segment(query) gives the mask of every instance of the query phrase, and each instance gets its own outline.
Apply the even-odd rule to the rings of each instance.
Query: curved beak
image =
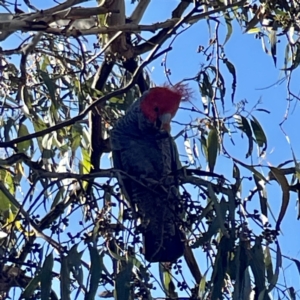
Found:
[[[168,132],[170,132],[171,128],[170,124],[172,119],[172,115],[170,113],[166,113],[161,115],[160,114],[159,119],[161,123],[160,129],[164,130]]]

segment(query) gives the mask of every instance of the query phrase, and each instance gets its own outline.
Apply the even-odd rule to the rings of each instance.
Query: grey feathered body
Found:
[[[129,109],[125,116],[119,119],[117,123],[111,132],[111,145],[113,153],[113,160],[115,168],[123,171],[135,179],[134,181],[126,176],[122,176],[122,180],[121,187],[129,197],[129,202],[141,222],[141,226],[144,239],[144,253],[147,260],[152,262],[159,261],[172,261],[178,258],[183,254],[184,248],[183,234],[179,228],[180,224],[178,205],[180,201],[180,197],[176,180],[176,171],[181,168],[176,145],[171,136],[166,132],[162,132],[157,129],[154,124],[147,120],[144,116],[140,108],[140,102],[144,98],[139,98]],[[146,92],[142,97],[148,96]]]

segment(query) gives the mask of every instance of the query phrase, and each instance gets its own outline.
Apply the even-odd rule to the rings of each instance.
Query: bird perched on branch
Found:
[[[171,262],[183,255],[185,246],[184,235],[181,229],[180,208],[181,200],[175,173],[181,168],[176,145],[170,134],[170,122],[178,110],[180,102],[189,96],[189,90],[184,84],[178,84],[172,87],[165,86],[152,88],[147,91],[136,101],[130,106],[125,116],[120,118],[111,132],[111,145],[113,157],[114,168],[123,171],[119,182],[122,190],[129,202],[135,219],[140,221],[139,230],[143,234],[144,252],[145,258],[150,262]]]

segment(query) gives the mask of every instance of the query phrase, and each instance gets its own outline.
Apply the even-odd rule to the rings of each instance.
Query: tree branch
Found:
[[[134,85],[137,78],[148,64],[170,50],[170,47],[164,50],[157,54],[156,53],[158,48],[158,44],[152,51],[147,58],[142,63],[134,73],[131,79],[126,86],[118,90],[110,92],[106,95],[102,96],[92,103],[79,114],[77,116],[50,127],[46,129],[30,134],[26,136],[20,137],[7,142],[0,143],[0,147],[9,147],[14,148],[15,144],[35,138],[39,137],[51,132],[56,131],[65,127],[73,124],[81,120],[94,108],[108,100],[113,97],[115,97],[120,94],[124,93],[128,90]]]

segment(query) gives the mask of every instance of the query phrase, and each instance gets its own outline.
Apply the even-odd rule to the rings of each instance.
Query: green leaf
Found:
[[[208,162],[208,154],[207,145],[207,141],[206,137],[202,134],[200,139],[201,147],[202,152]]]
[[[224,43],[223,44],[224,47],[225,45],[230,38],[232,34],[233,30],[232,23],[231,24],[232,20],[232,19],[227,11],[224,14],[224,16],[227,28],[227,32]]]
[[[81,125],[79,123],[75,123],[72,127],[71,132],[72,138],[71,149],[75,152],[80,145],[81,143],[81,138],[83,130]]]
[[[262,152],[266,151],[267,147],[267,138],[262,128],[262,127],[256,118],[252,116],[253,120],[250,120],[252,128],[255,138],[256,141],[259,147],[263,147]]]
[[[191,248],[194,249],[195,249],[202,246],[206,243],[209,242],[212,237],[219,231],[220,227],[219,220],[216,218],[214,218],[210,223],[207,230],[198,238],[196,240],[192,245]]]
[[[32,120],[33,121],[33,125],[35,132],[41,131],[47,128],[47,126],[43,120],[39,117],[38,116],[34,116]],[[43,137],[38,137],[37,139],[40,150],[44,149],[42,147],[42,143]]]
[[[209,169],[212,173],[214,170],[214,169],[216,161],[219,148],[219,141],[218,134],[216,129],[212,128],[209,132],[207,140],[207,144],[208,162]]]
[[[61,299],[67,300],[71,300],[70,293],[71,295],[71,288],[70,271],[69,266],[68,257],[61,256],[61,262],[60,279],[60,283]]]
[[[77,247],[77,245],[74,245],[70,250],[68,254],[68,257],[69,265],[72,266],[72,272],[74,277],[80,285],[83,285],[83,273],[81,260],[83,252],[78,252]]]
[[[266,192],[265,183],[263,180],[259,180],[259,179],[254,173],[254,179],[259,195],[260,203],[261,213],[265,216],[267,217],[268,215],[268,207],[267,196]]]
[[[280,225],[283,219],[287,209],[289,202],[290,199],[289,186],[288,182],[284,174],[280,169],[273,167],[269,167],[271,172],[274,176],[276,180],[279,184],[282,190],[282,201],[279,215],[277,219],[276,226],[276,230],[278,230],[280,229]]]
[[[159,270],[160,278],[165,294],[167,298],[170,298],[175,299],[179,297],[175,291],[175,286],[172,280],[172,278],[171,271],[165,268],[165,267],[161,262],[159,265]]]
[[[39,70],[40,75],[42,78],[49,92],[50,97],[52,101],[52,106],[53,104],[56,109],[60,108],[59,107],[58,102],[57,102],[55,93],[57,86],[54,81],[54,80],[50,78],[48,73],[41,70]]]
[[[14,167],[14,169],[15,175],[13,179],[13,183],[18,186],[18,184],[19,186],[24,175],[26,176],[24,170],[24,168],[21,162],[17,162]],[[12,193],[10,189],[10,191],[13,195],[14,193],[13,191]],[[6,181],[7,183],[7,180]]]
[[[225,102],[226,88],[226,84],[224,79],[221,73],[219,75],[219,79],[218,88],[220,95],[220,102],[221,100],[223,110],[225,110]]]
[[[23,292],[21,296],[22,296],[21,299],[23,298],[28,299],[31,297],[38,287],[40,280],[40,276],[38,275],[36,275],[28,284]]]
[[[264,251],[264,260],[266,269],[267,277],[268,282],[270,283],[272,279],[274,274],[273,272],[273,268],[271,255],[270,250],[267,244]]]
[[[236,72],[234,65],[229,61],[227,60],[229,59],[225,59],[224,62],[228,70],[232,76],[233,77],[232,80],[232,90],[231,99],[232,103],[234,102],[234,98],[236,90],[237,79]]]
[[[215,260],[213,267],[212,280],[211,299],[222,299],[222,291],[224,284],[225,279],[228,266],[228,257],[229,251],[231,251],[234,244],[234,242],[230,239],[225,236],[222,236],[219,244],[217,250],[218,251]]]
[[[285,52],[284,63],[284,69],[286,70],[288,69],[288,65],[291,59],[290,56],[290,49],[291,49],[289,44],[288,42],[285,48]]]
[[[290,297],[290,300],[296,300],[296,293],[293,287],[290,287],[287,289]]]
[[[299,275],[300,275],[300,261],[296,259],[291,258],[291,259],[296,265]]]
[[[46,258],[42,267],[40,275],[41,285],[41,300],[49,300],[50,292],[51,292],[52,280],[52,271],[54,260],[52,251]]]
[[[80,174],[89,174],[91,169],[91,164],[89,151],[82,147],[81,150],[82,160],[80,161],[79,168]]]
[[[269,39],[271,47],[271,53],[275,66],[276,66],[277,61],[276,52],[277,38],[276,34],[276,30],[271,30],[271,32],[269,34]]]
[[[60,187],[56,194],[54,199],[51,205],[51,209],[55,208],[58,203],[61,202],[61,201],[63,198],[65,190],[64,186],[63,186],[61,187]]]
[[[233,166],[233,175],[232,173],[233,178],[234,178],[238,181],[240,181],[240,171],[236,163],[234,163]]]
[[[4,126],[4,133],[5,141],[9,141],[11,140],[10,133],[13,127],[14,127],[15,121],[11,118],[9,118],[5,121]]]
[[[260,28],[256,27],[252,28],[246,32],[249,34],[254,34],[255,32],[255,34],[260,32]]]
[[[0,189],[0,214],[1,214],[6,211],[8,211],[11,205],[10,201],[2,191]]]
[[[199,84],[201,95],[203,97],[207,96],[210,99],[212,99],[213,95],[213,89],[210,81],[209,78],[208,74],[205,72],[201,72],[202,80]]]
[[[247,299],[249,298],[249,295],[252,289],[251,285],[251,281],[249,271],[249,262],[246,250],[248,247],[248,242],[242,241],[240,239],[240,243],[234,252],[234,258],[229,261],[230,264],[231,274],[230,273],[231,280],[235,280],[235,286],[232,299],[234,300]]]
[[[259,111],[264,112],[268,114],[270,114],[270,111],[266,109],[262,108],[257,108],[256,111]]]
[[[223,225],[221,225],[220,222],[224,221],[228,208],[228,204],[224,201],[217,203],[219,201],[218,200],[214,194],[211,196],[216,198],[214,201],[210,199],[207,205],[201,213],[199,217],[198,221],[200,221],[204,218],[206,218],[210,221],[211,221],[208,226],[208,229],[198,238],[196,240],[191,246],[192,249],[199,248],[197,247],[202,246],[207,242],[219,231],[221,226],[223,226],[222,227],[225,233],[226,229],[223,222]],[[217,212],[218,216],[216,217],[211,218],[210,216],[212,211],[213,211],[213,204],[214,206],[216,202],[218,205],[217,210]]]
[[[204,275],[201,279],[198,290],[198,296],[201,300],[205,294],[206,280],[206,276]]]
[[[119,300],[129,300],[133,298],[131,297],[130,296],[130,292],[131,286],[130,284],[132,273],[133,264],[131,260],[126,261],[128,262],[123,261],[122,265],[122,269],[120,270],[116,276],[115,282],[114,299]]]
[[[187,244],[184,253],[184,258],[189,269],[191,273],[195,280],[195,282],[199,283],[201,280],[202,276],[197,262],[194,254],[190,246],[188,245]]]
[[[268,289],[268,293],[270,293],[276,285],[278,280],[280,268],[282,267],[282,256],[280,247],[278,242],[277,241],[276,261],[275,271],[269,283],[270,284]]]
[[[270,300],[268,296],[267,291],[266,289],[263,289],[259,294],[258,300]]]
[[[237,124],[237,126],[240,130],[244,132],[248,138],[248,150],[246,156],[247,159],[252,153],[253,149],[253,141],[252,132],[251,128],[247,119],[241,115],[234,115],[234,118]]]
[[[86,300],[94,300],[95,298],[98,287],[99,281],[101,277],[102,271],[102,256],[101,256],[96,248],[90,245],[89,245],[88,249],[90,254],[91,260],[90,277],[88,294],[87,292],[85,299]]]
[[[50,64],[49,56],[47,55],[43,55],[43,59],[40,69],[41,67],[41,70],[46,72],[47,70],[47,68]]]
[[[109,102],[113,104],[124,104],[125,100],[126,99],[122,98],[113,97],[109,99]]]
[[[295,171],[295,175],[298,180],[300,180],[300,166],[295,155],[295,153],[291,145],[290,144],[293,159],[294,163]]]
[[[291,71],[295,69],[299,66],[300,62],[300,45],[298,44],[296,44],[297,49],[296,52],[293,57],[292,65],[291,67],[286,69],[286,70]]]
[[[18,151],[21,152],[26,153],[29,148],[32,144],[32,140],[27,140],[22,142],[21,142],[17,144]],[[30,135],[26,125],[22,124],[19,127],[18,133],[18,137],[22,137]]]
[[[15,187],[13,178],[11,172],[10,172],[5,169],[0,169],[0,180],[2,180],[6,187],[10,193],[10,194],[14,195],[15,193]]]
[[[225,200],[223,198],[220,203],[217,197],[214,192],[211,184],[208,185],[208,190],[209,196],[212,201],[214,205],[216,216],[217,219],[219,223],[219,227],[223,235],[229,238],[229,236],[227,230],[225,226],[225,217],[227,210],[227,204]]]
[[[261,237],[257,237],[254,245],[250,250],[250,254],[249,252],[250,258],[250,264],[251,268],[254,278],[255,283],[256,291],[257,294],[264,293],[265,289],[265,267],[263,250],[261,242],[262,242]]]
[[[13,179],[10,172],[9,172],[4,169],[0,170],[0,180],[2,183],[2,188],[0,188],[0,212],[8,211],[10,209],[14,212],[18,211],[14,203],[13,204],[9,197],[13,197],[15,193],[15,188],[14,184]]]

